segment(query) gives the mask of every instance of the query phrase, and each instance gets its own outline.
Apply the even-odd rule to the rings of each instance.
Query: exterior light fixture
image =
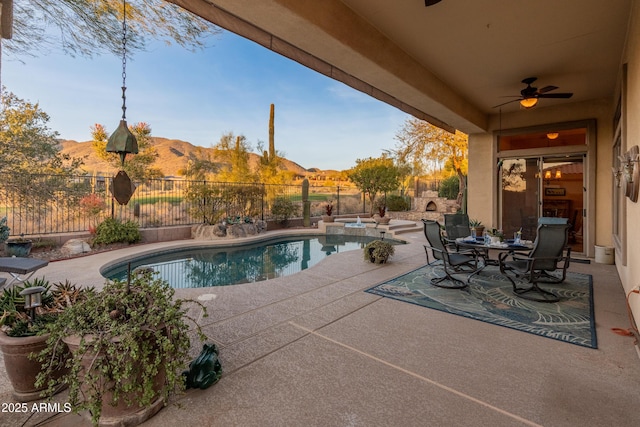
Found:
[[[554,140],[558,138],[559,134],[558,132],[550,132],[546,135],[549,140]]]
[[[621,171],[627,183],[633,184],[634,172],[637,166],[636,165],[639,161],[637,153],[634,157],[628,156],[622,157],[620,158],[621,162]]]
[[[612,169],[616,182],[617,186],[622,188],[625,196],[629,198],[634,203],[638,201],[638,197],[640,186],[640,150],[636,144],[628,151],[622,155],[618,155],[618,167]],[[624,183],[622,183],[622,178],[624,178]]]
[[[616,187],[620,188],[621,187],[621,183],[622,171],[613,167],[611,168],[614,176]]]
[[[526,109],[529,109],[537,105],[538,99],[534,97],[530,97],[532,98],[525,98],[521,100],[520,101],[520,105]]]
[[[555,175],[555,179],[561,179],[562,177],[561,171],[558,169],[557,171],[556,169]]]
[[[548,169],[545,173],[544,178],[547,179],[551,179],[551,171],[549,170]]]
[[[34,286],[32,287],[28,287],[21,291],[20,295],[24,297],[24,309],[31,309],[31,321],[33,322],[35,319],[35,309],[42,305],[42,293],[47,290],[41,286]]]

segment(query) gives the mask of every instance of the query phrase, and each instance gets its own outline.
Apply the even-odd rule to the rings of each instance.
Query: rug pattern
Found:
[[[541,303],[520,298],[513,293],[511,283],[500,274],[498,267],[490,266],[472,278],[469,286],[464,289],[444,289],[431,285],[430,278],[443,275],[442,265],[423,267],[366,290],[370,293],[506,327],[586,347],[597,348],[592,292],[592,279],[590,275],[568,272],[566,280],[560,284],[540,284],[545,289],[551,291],[560,297],[560,303]],[[466,276],[462,275],[458,277],[466,281]]]

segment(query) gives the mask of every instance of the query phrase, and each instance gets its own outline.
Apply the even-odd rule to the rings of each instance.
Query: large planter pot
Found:
[[[10,337],[0,330],[0,349],[3,355],[6,371],[13,388],[13,395],[15,399],[21,402],[26,402],[36,400],[41,398],[40,393],[46,386],[38,387],[35,386],[36,377],[41,370],[41,364],[35,360],[31,360],[28,356],[32,353],[42,351],[46,346],[46,342],[49,336],[48,334],[39,336],[23,337]],[[67,387],[62,383],[55,391],[55,394]],[[56,371],[53,377],[58,378],[65,372],[63,371]]]
[[[377,223],[382,225],[386,225],[390,223],[391,217],[383,216],[385,217],[378,217],[376,220]]]
[[[133,403],[131,406],[126,405],[126,397],[121,395],[118,404],[114,406],[110,403],[113,398],[113,393],[109,391],[113,384],[106,383],[101,385],[105,391],[102,396],[101,416],[99,422],[99,426],[114,426],[129,427],[138,425],[146,421],[158,412],[164,406],[164,399],[162,391],[165,383],[166,373],[161,369],[154,380],[155,397],[149,406],[142,407],[135,403],[137,395],[133,393],[128,396]],[[87,352],[83,357],[81,361],[81,369],[79,373],[79,378],[84,378],[85,374],[92,366],[95,358],[105,357],[103,355]],[[70,336],[62,339],[67,345],[72,354],[79,348],[81,340],[81,336]],[[135,375],[129,380],[132,382],[138,382],[142,381],[139,375]],[[84,394],[90,389],[89,388],[86,384],[81,387]],[[141,369],[136,372],[142,372]]]
[[[323,222],[328,223],[333,223],[335,218],[333,216],[327,215],[322,215],[322,218]]]
[[[5,242],[5,252],[7,256],[28,257],[30,253],[32,246],[33,242],[30,240],[19,240],[21,241],[13,240],[9,240]]]

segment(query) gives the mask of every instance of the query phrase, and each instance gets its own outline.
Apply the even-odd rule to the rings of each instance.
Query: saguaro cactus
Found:
[[[303,227],[310,227],[310,211],[309,188],[309,181],[305,178],[302,184],[302,191],[303,213]]]
[[[271,160],[275,159],[275,151],[274,130],[274,114],[275,116],[274,108],[274,104],[270,104],[270,108],[269,129],[269,159]]]

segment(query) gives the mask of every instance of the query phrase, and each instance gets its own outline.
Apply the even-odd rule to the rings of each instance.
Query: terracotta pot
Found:
[[[322,215],[322,218],[323,222],[328,223],[333,223],[335,218],[332,216],[326,215]]]
[[[113,398],[113,394],[108,390],[112,384],[103,384],[104,391],[102,397],[102,401],[101,416],[99,422],[99,426],[124,426],[129,427],[138,425],[146,421],[158,412],[164,406],[164,399],[162,393],[162,388],[164,387],[166,375],[165,371],[161,369],[154,380],[154,388],[156,397],[149,406],[143,407],[136,404],[137,396],[135,393],[128,397],[134,402],[131,406],[127,406],[125,396],[121,395],[118,403],[115,407],[110,403]],[[78,377],[83,378],[86,370],[90,368],[97,355],[86,352],[81,362],[82,367]],[[72,354],[77,351],[81,341],[81,336],[70,336],[62,339],[67,345]],[[140,374],[131,378],[131,381],[143,381],[140,377],[142,370],[139,370]],[[81,387],[83,392],[87,391],[90,387]],[[102,357],[99,353],[97,357]]]
[[[37,387],[35,385],[36,377],[41,370],[41,364],[34,360],[29,359],[29,354],[43,350],[46,346],[46,341],[49,336],[48,334],[39,336],[21,337],[10,337],[0,330],[0,349],[3,355],[6,371],[14,390],[13,395],[15,399],[21,402],[26,402],[41,399],[40,393],[47,386]],[[66,371],[59,371],[54,374],[54,378],[58,378]],[[54,394],[66,388],[66,385],[62,384],[56,390]]]
[[[476,237],[482,237],[484,233],[485,227],[483,226],[475,226],[477,227],[472,227],[470,228],[475,228],[476,232]]]
[[[379,224],[385,225],[389,224],[389,223],[391,219],[390,217],[384,216],[385,217],[380,217],[375,221]]]

